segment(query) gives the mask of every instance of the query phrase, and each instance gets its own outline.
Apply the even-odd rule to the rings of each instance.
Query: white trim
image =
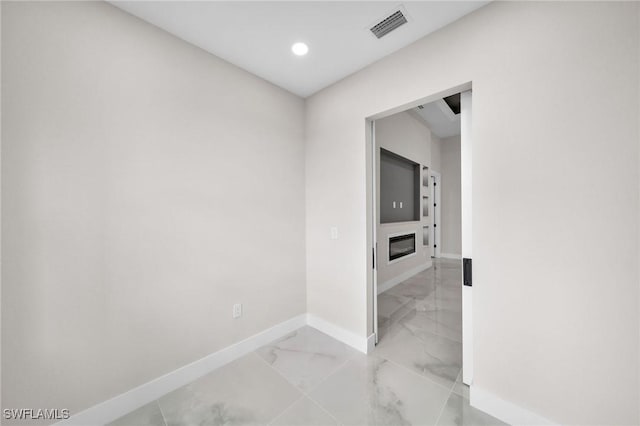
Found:
[[[472,211],[472,185],[473,181],[472,172],[472,151],[473,147],[472,134],[472,118],[473,112],[471,91],[461,92],[461,112],[460,116],[461,128],[461,215],[461,251],[462,257],[471,259],[473,250],[472,229],[473,216]],[[473,346],[473,305],[472,301],[473,287],[464,286],[462,297],[462,331],[463,353],[463,383],[469,385],[473,384]],[[462,271],[459,280],[463,280]],[[478,280],[476,275],[476,285]]]
[[[440,253],[440,258],[452,259],[461,260],[462,258],[461,254],[445,253]]]
[[[307,325],[308,325],[342,342],[363,353],[368,353],[371,336],[367,337],[360,336],[350,331],[338,326],[312,314],[307,314]]]
[[[307,314],[301,314],[243,340],[211,354],[137,387],[71,416],[70,418],[54,424],[58,426],[67,425],[104,425],[142,406],[219,368],[307,324]]]
[[[405,272],[381,284],[378,284],[377,289],[377,294],[381,294],[381,293],[390,289],[411,277],[431,267],[433,261],[429,260],[423,264],[408,270]]]
[[[470,405],[495,417],[498,419],[511,425],[557,425],[557,424],[539,415],[517,405],[503,399],[495,395],[490,392],[473,385],[470,388]]]
[[[371,273],[372,287],[373,291],[371,291],[373,317],[372,321],[373,325],[374,345],[378,343],[378,307],[377,303],[378,273],[377,265],[379,260],[378,258],[379,254],[377,246],[377,225],[378,227],[377,210],[378,206],[377,195],[378,188],[376,147],[375,132],[375,121],[371,120],[370,132],[371,144],[371,165],[372,181],[371,196],[373,209],[372,210],[372,216],[371,227],[372,237],[371,241],[372,247],[372,268]]]

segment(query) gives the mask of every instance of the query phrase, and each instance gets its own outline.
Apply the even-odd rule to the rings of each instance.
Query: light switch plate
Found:
[[[333,240],[337,240],[338,238],[338,228],[336,227],[331,227],[330,231],[331,235],[331,239]]]

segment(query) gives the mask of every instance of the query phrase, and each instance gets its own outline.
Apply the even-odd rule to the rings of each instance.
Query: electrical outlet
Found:
[[[233,307],[233,318],[238,318],[242,316],[242,304],[234,304]]]

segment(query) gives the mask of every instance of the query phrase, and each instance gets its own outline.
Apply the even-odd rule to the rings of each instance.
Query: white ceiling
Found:
[[[368,29],[395,9],[402,3],[361,1],[341,2],[295,1],[285,2],[153,1],[109,1],[114,5],[244,69],[300,96],[306,97],[381,58],[452,22],[489,2],[487,1],[407,1],[402,4],[407,13],[409,22],[378,40]],[[309,53],[303,57],[294,56],[290,49],[292,44],[299,41],[308,43]]]
[[[460,119],[460,114],[456,115],[442,99],[437,101],[423,105],[422,109],[417,108],[413,109],[427,125],[432,132],[434,134],[440,138],[445,138],[453,136],[460,135],[461,124]]]

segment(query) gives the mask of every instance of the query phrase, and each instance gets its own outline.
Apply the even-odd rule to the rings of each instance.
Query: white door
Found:
[[[472,96],[471,91],[461,93],[461,193],[462,203],[461,207],[462,225],[462,258],[472,260],[472,156],[471,123],[472,118],[471,111]],[[473,351],[472,302],[472,287],[463,284],[462,292],[463,354],[463,383],[471,386],[473,375]],[[464,281],[464,268],[461,280]]]

